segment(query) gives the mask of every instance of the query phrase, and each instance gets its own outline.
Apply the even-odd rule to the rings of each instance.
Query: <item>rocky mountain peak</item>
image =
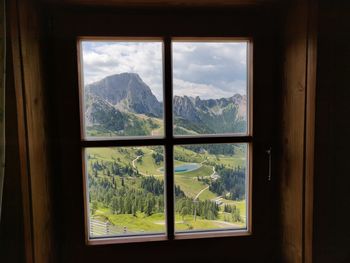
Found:
[[[162,105],[153,94],[150,88],[140,77],[137,73],[120,73],[122,74],[117,74],[106,77],[101,80],[88,85],[87,84],[85,89],[87,94],[91,93],[102,98],[111,104],[116,108],[122,111],[130,111],[136,113],[150,114],[158,117],[162,115]]]

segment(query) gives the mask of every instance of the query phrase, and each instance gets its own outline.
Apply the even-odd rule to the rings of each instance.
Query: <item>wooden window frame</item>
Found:
[[[91,37],[86,36],[77,38],[77,62],[78,66],[81,139],[82,165],[83,179],[85,234],[85,241],[87,245],[100,245],[126,243],[190,239],[221,237],[244,236],[248,236],[252,234],[252,205],[253,129],[253,41],[252,37],[184,37],[171,36],[155,37]],[[162,138],[146,136],[138,136],[132,137],[128,136],[117,138],[89,138],[85,136],[84,113],[84,90],[82,54],[82,50],[81,45],[82,41],[119,41],[160,41],[163,45],[163,76],[164,120],[165,133]],[[188,136],[174,136],[173,131],[173,92],[172,73],[173,69],[172,58],[172,43],[177,41],[206,42],[247,42],[247,48],[247,130],[245,134],[223,134]],[[86,164],[85,149],[91,147],[95,148],[100,147],[154,146],[164,146],[165,152],[165,172],[164,176],[165,184],[165,219],[166,229],[165,233],[157,234],[150,234],[127,236],[90,237],[90,222],[88,197],[89,197],[87,174],[86,173]],[[246,228],[242,229],[202,230],[198,231],[176,232],[174,227],[175,217],[174,179],[173,152],[174,146],[188,144],[217,144],[220,143],[246,143],[248,147],[246,155],[247,163],[245,188],[246,194]]]

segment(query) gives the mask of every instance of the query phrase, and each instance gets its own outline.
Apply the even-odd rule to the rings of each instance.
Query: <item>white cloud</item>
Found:
[[[238,81],[233,83],[228,84],[232,88],[227,90],[221,89],[216,86],[205,84],[200,84],[186,81],[179,79],[174,79],[173,83],[174,89],[174,95],[181,96],[189,96],[194,97],[198,96],[202,99],[215,99],[232,97],[236,93],[245,94],[245,92],[243,93],[242,90],[245,90],[245,82]]]
[[[162,100],[163,94],[162,88],[163,90],[162,46],[162,42],[97,42],[83,41],[83,48],[84,78],[84,83],[87,84],[100,80],[106,76],[128,72],[138,73],[145,83],[150,87],[152,91],[159,100]]]
[[[195,83],[199,85],[192,85],[194,90],[188,90],[188,96],[191,96],[190,92],[201,93],[203,98],[211,98],[218,97],[224,94],[231,94],[231,96],[235,93],[246,94],[246,75],[247,69],[246,58],[247,46],[245,42],[211,42],[207,43],[199,42],[175,42],[173,45],[173,66],[174,78],[179,79],[187,83]],[[202,86],[211,87],[208,93],[197,90],[201,88],[206,89]],[[174,93],[182,93],[175,90],[178,87],[174,87]]]
[[[247,45],[243,42],[239,43],[225,42],[219,43],[211,42],[207,43],[201,42],[173,42],[173,57],[174,95],[199,96],[204,99],[213,98],[229,97],[237,93],[246,94],[246,55]],[[138,73],[145,83],[150,87],[152,91],[159,100],[162,100],[163,94],[163,79],[162,42],[116,42],[84,41],[82,45],[83,46],[84,80],[85,84],[92,83],[110,75],[126,72]]]

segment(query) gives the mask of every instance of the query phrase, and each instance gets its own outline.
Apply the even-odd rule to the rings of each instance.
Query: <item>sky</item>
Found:
[[[215,99],[225,97],[230,97],[237,93],[244,95],[246,92],[246,86],[247,66],[246,62],[247,46],[246,42],[173,42],[173,95],[198,97],[202,99]],[[82,41],[84,84],[89,84],[102,79],[107,76],[127,72],[137,73],[150,88],[159,101],[163,101],[163,61],[162,63],[163,46],[161,42],[152,42],[90,41]]]

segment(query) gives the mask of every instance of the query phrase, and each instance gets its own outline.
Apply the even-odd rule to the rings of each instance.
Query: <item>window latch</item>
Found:
[[[267,180],[270,182],[272,178],[272,148],[271,145],[266,151],[267,156],[268,154],[268,175]]]

